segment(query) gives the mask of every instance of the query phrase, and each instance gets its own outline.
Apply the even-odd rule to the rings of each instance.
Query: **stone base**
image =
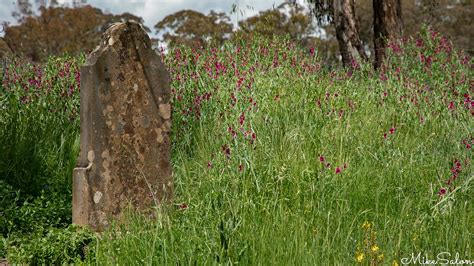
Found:
[[[89,201],[90,195],[90,190],[88,182],[88,178],[87,173],[91,168],[87,168],[79,167],[74,169],[73,174],[73,188],[72,195],[73,201],[72,220],[74,224],[83,225],[88,225],[89,223],[88,215],[90,211]]]

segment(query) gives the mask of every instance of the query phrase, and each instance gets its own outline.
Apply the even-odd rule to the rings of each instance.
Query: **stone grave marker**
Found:
[[[131,204],[136,210],[149,210],[154,206],[170,199],[172,194],[172,177],[170,161],[170,146],[169,135],[171,124],[171,117],[169,75],[159,57],[152,49],[150,39],[140,25],[134,22],[114,23],[103,35],[100,45],[90,54],[81,70],[80,153],[76,167],[73,173],[73,223],[90,226],[94,230],[101,231],[109,224],[111,218],[119,218],[122,211]]]

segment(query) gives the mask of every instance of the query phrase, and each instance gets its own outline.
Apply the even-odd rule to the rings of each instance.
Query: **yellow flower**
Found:
[[[392,264],[392,266],[399,266],[398,262],[395,260],[394,260]]]
[[[372,224],[370,222],[366,221],[365,221],[362,226],[363,229],[367,230],[371,228]]]
[[[379,247],[377,245],[373,245],[371,248],[372,252],[374,252],[374,253],[378,251],[379,249]]]
[[[379,261],[383,261],[384,257],[384,254],[379,254],[381,255],[377,255],[379,256],[377,257]]]
[[[363,261],[365,257],[364,253],[360,252],[357,252],[356,257],[355,256],[356,261],[360,263],[361,262]]]

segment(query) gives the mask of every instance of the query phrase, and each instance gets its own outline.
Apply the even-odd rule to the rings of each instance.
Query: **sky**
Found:
[[[279,6],[285,0],[87,0],[87,4],[97,7],[108,13],[119,14],[128,12],[143,18],[146,26],[152,29],[154,25],[168,15],[184,9],[191,9],[206,14],[211,10],[222,12],[229,14],[232,9],[233,4],[237,5],[239,12],[229,15],[235,25],[238,20],[256,15],[261,11],[273,8]],[[15,19],[10,15],[16,8],[16,0],[0,0],[0,22],[7,21],[14,23]],[[70,3],[72,0],[59,0],[60,3]],[[30,1],[35,3],[35,0]]]

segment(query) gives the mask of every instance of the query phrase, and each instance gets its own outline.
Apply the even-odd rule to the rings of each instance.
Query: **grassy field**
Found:
[[[4,218],[0,225],[3,235],[1,253],[12,262],[72,262],[90,264],[199,264],[345,265],[361,263],[367,265],[398,265],[421,252],[421,260],[435,259],[441,252],[441,258],[473,260],[473,167],[474,113],[472,60],[453,50],[449,42],[438,34],[428,30],[417,36],[391,45],[388,63],[378,72],[374,72],[369,64],[357,65],[350,71],[329,69],[318,60],[317,52],[302,50],[295,44],[286,40],[270,41],[257,38],[246,43],[235,44],[227,43],[223,49],[176,49],[162,56],[173,78],[173,136],[172,157],[175,185],[174,205],[157,210],[158,219],[151,221],[131,212],[100,236],[70,225],[71,174],[78,151],[78,67],[84,59],[65,58],[51,59],[41,72],[42,80],[39,86],[33,65],[12,65],[0,91],[1,116],[0,142],[4,151],[0,156],[0,188],[7,192],[9,200],[0,201]],[[8,208],[13,200],[16,208]]]

